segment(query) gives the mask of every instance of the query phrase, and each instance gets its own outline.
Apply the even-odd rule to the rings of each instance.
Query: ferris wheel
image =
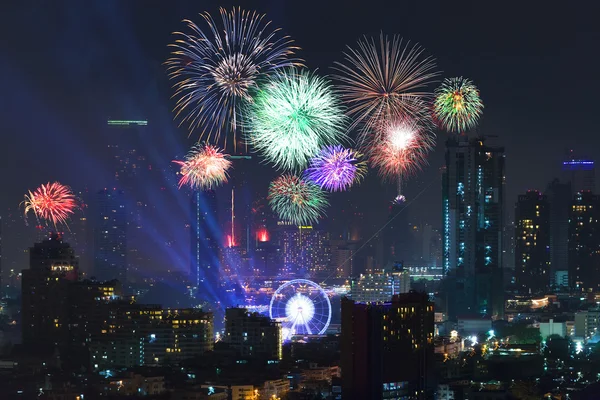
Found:
[[[309,335],[324,334],[330,323],[331,319],[331,304],[327,295],[319,285],[311,281],[304,279],[297,279],[288,282],[279,287],[274,293],[270,303],[269,312],[271,318],[282,322],[283,337],[288,340],[292,335]]]

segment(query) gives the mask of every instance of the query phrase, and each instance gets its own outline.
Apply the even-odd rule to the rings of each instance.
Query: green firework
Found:
[[[329,204],[325,193],[315,184],[291,174],[285,174],[272,181],[269,187],[268,196],[269,203],[273,211],[277,214],[280,219],[290,222],[296,225],[309,225],[317,222],[319,218],[324,215],[324,210]]]
[[[439,87],[435,90],[435,99],[433,107],[434,116],[441,127],[450,132],[463,132],[476,126],[481,115],[484,106],[480,98],[478,90],[471,80],[460,77],[455,78],[446,78]]]
[[[278,169],[299,171],[305,167],[310,159],[324,146],[339,143],[345,136],[347,122],[341,102],[336,96],[327,80],[308,71],[291,68],[274,74],[270,79],[261,85],[254,99],[245,110],[245,126],[250,144]]]

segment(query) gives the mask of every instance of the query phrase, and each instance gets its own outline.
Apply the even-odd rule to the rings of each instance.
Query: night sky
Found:
[[[421,45],[436,58],[443,77],[464,76],[473,80],[480,89],[485,108],[479,133],[499,136],[489,143],[506,147],[507,210],[511,213],[516,196],[527,189],[542,189],[557,174],[567,149],[600,161],[596,119],[598,106],[600,59],[600,29],[590,2],[562,2],[554,8],[552,2],[368,1],[358,8],[341,1],[270,1],[220,2],[224,6],[238,5],[264,13],[302,48],[299,54],[310,68],[328,75],[335,60],[341,60],[345,44],[354,44],[361,35],[398,34]],[[198,13],[206,10],[217,15],[217,1],[23,1],[3,2],[0,9],[0,130],[2,137],[0,148],[0,215],[5,216],[17,207],[26,190],[56,179],[78,190],[102,188],[108,172],[103,163],[103,139],[107,119],[148,119],[153,128],[145,150],[159,165],[181,155],[193,140],[172,119],[172,92],[163,66],[174,31],[184,28],[180,21],[185,17],[200,23]],[[439,171],[443,164],[445,133],[438,132],[437,148],[430,158],[430,166],[406,186],[408,200],[427,187],[417,202],[411,204],[410,215],[415,222],[423,221],[440,226],[441,193]],[[373,230],[384,223],[386,206],[393,197],[394,188],[380,183],[373,172],[361,188],[332,198],[334,203],[351,201],[372,217]],[[256,169],[256,175],[264,175],[265,186],[271,172],[265,167]]]

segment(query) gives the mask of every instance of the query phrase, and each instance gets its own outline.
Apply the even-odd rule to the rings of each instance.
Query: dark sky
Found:
[[[600,85],[599,27],[593,2],[489,1],[362,1],[359,8],[346,1],[273,1],[220,2],[225,6],[239,5],[266,13],[273,23],[295,39],[308,66],[330,74],[333,61],[341,59],[345,44],[352,44],[364,34],[398,34],[425,47],[428,53],[434,56],[444,77],[467,76],[478,85],[485,107],[480,133],[499,136],[490,143],[506,146],[507,207],[511,209],[517,194],[531,188],[542,188],[557,173],[566,148],[598,160],[599,142],[596,123]],[[167,44],[173,39],[171,32],[181,29],[183,17],[199,21],[197,13],[204,11],[217,12],[217,1],[103,1],[21,0],[0,4],[0,182],[0,211],[16,207],[26,191],[52,179],[77,187],[88,186],[95,189],[102,184],[102,139],[106,118],[148,118],[160,135],[150,137],[146,150],[169,161],[186,147],[186,132],[172,122],[169,84],[162,64],[168,56]],[[437,150],[430,156],[430,166],[406,187],[408,198],[430,185],[419,201],[412,205],[411,217],[439,225],[440,184],[437,172],[442,165],[445,134],[439,132]],[[389,200],[393,189],[380,184],[372,174],[364,189],[355,190],[347,199],[378,208]]]

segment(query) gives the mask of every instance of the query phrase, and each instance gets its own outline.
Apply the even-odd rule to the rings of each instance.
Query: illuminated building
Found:
[[[563,173],[567,179],[571,184],[572,195],[573,195],[580,191],[586,191],[595,192],[595,163],[591,160],[580,159],[572,157],[572,158],[563,162]]]
[[[256,358],[266,360],[280,360],[282,356],[282,328],[281,323],[270,319],[271,318],[255,313],[250,313],[246,308],[227,308],[226,313],[225,332],[224,341],[237,351],[238,355],[244,358]]]
[[[558,273],[567,274],[568,268],[569,213],[573,197],[571,193],[571,183],[561,183],[558,179],[554,179],[548,186],[545,193],[548,199],[550,210],[549,218],[550,222],[550,256],[551,268],[554,277]],[[559,287],[562,286],[562,282],[558,281],[554,278],[554,285]]]
[[[600,309],[596,308],[583,311],[576,312],[574,316],[575,321],[574,328],[574,336],[578,338],[588,339],[597,334],[598,330],[600,327]]]
[[[177,363],[185,359],[194,358],[213,350],[214,340],[213,314],[196,309],[182,309],[180,310],[162,310],[160,318],[151,320],[149,327],[143,329],[145,348],[145,365],[162,365],[172,363]]]
[[[410,275],[409,271],[401,268],[395,268],[381,272],[365,274],[361,274],[358,279],[352,281],[351,292],[351,297],[354,301],[363,303],[382,302],[389,302],[395,294],[408,293],[410,290]]]
[[[430,394],[433,362],[434,306],[425,293],[411,292],[394,296],[391,302],[374,304],[360,303],[344,298],[342,302],[341,364],[342,372],[342,399],[352,400],[398,398],[431,398]]]
[[[568,244],[569,252],[569,280],[571,288],[580,291],[598,291],[600,286],[600,197],[589,192],[579,192],[575,197],[572,203],[569,216],[569,240]]]
[[[252,235],[252,212],[253,194],[249,179],[252,169],[252,157],[248,155],[231,155],[230,158],[234,164],[230,176],[231,190],[230,215],[229,228],[226,234],[230,243],[228,247],[241,247],[248,255],[253,249],[254,241]]]
[[[281,239],[281,245],[283,257],[283,265],[282,276],[305,276],[308,274],[311,276],[327,276],[330,262],[330,250],[328,242],[328,234],[324,231],[315,229],[311,226],[288,226],[280,231]]]
[[[520,292],[533,294],[542,293],[548,289],[551,280],[550,261],[550,234],[549,205],[546,196],[537,191],[529,191],[524,195],[519,195],[515,208],[515,280],[517,288]]]
[[[503,267],[504,181],[504,148],[485,146],[483,138],[469,138],[465,135],[446,140],[446,167],[442,176],[443,254],[442,265],[447,276],[446,288],[448,301],[447,308],[448,314],[452,320],[459,314],[487,314],[501,316],[504,312]]]
[[[127,266],[128,233],[127,210],[125,199],[125,195],[122,191],[114,189],[106,189],[97,193],[97,198],[95,214],[94,247],[94,275],[100,280],[116,279],[123,283],[127,283]]]
[[[194,285],[198,290],[198,295],[213,301],[219,301],[220,274],[219,261],[219,240],[221,230],[218,221],[218,212],[216,194],[212,189],[208,191],[200,191],[194,192],[192,196],[191,235],[191,279]]]
[[[99,333],[91,338],[90,350],[91,362],[95,370],[102,370],[117,366],[129,367],[159,365],[179,362],[183,360],[199,356],[213,349],[213,315],[197,309],[165,310],[159,306],[134,304],[122,302],[116,302],[107,307],[108,313]]]
[[[30,250],[30,267],[22,271],[22,333],[24,345],[57,345],[65,340],[69,329],[68,312],[68,293],[69,283],[78,280],[78,260],[73,249],[56,234],[54,234],[41,243],[36,243]]]
[[[139,275],[140,271],[148,267],[153,261],[143,255],[142,249],[146,246],[145,239],[142,235],[144,228],[143,224],[144,218],[143,212],[152,199],[145,197],[146,190],[141,190],[142,186],[148,184],[153,169],[147,157],[141,150],[145,148],[144,144],[149,134],[148,120],[120,120],[108,119],[107,124],[108,153],[111,157],[110,164],[112,168],[112,179],[108,184],[123,192],[122,200],[126,207],[126,232],[127,240],[126,255],[127,269],[129,274],[128,279],[133,281],[133,277]],[[110,279],[116,277],[124,283],[127,282],[120,277],[113,275],[102,279]]]

